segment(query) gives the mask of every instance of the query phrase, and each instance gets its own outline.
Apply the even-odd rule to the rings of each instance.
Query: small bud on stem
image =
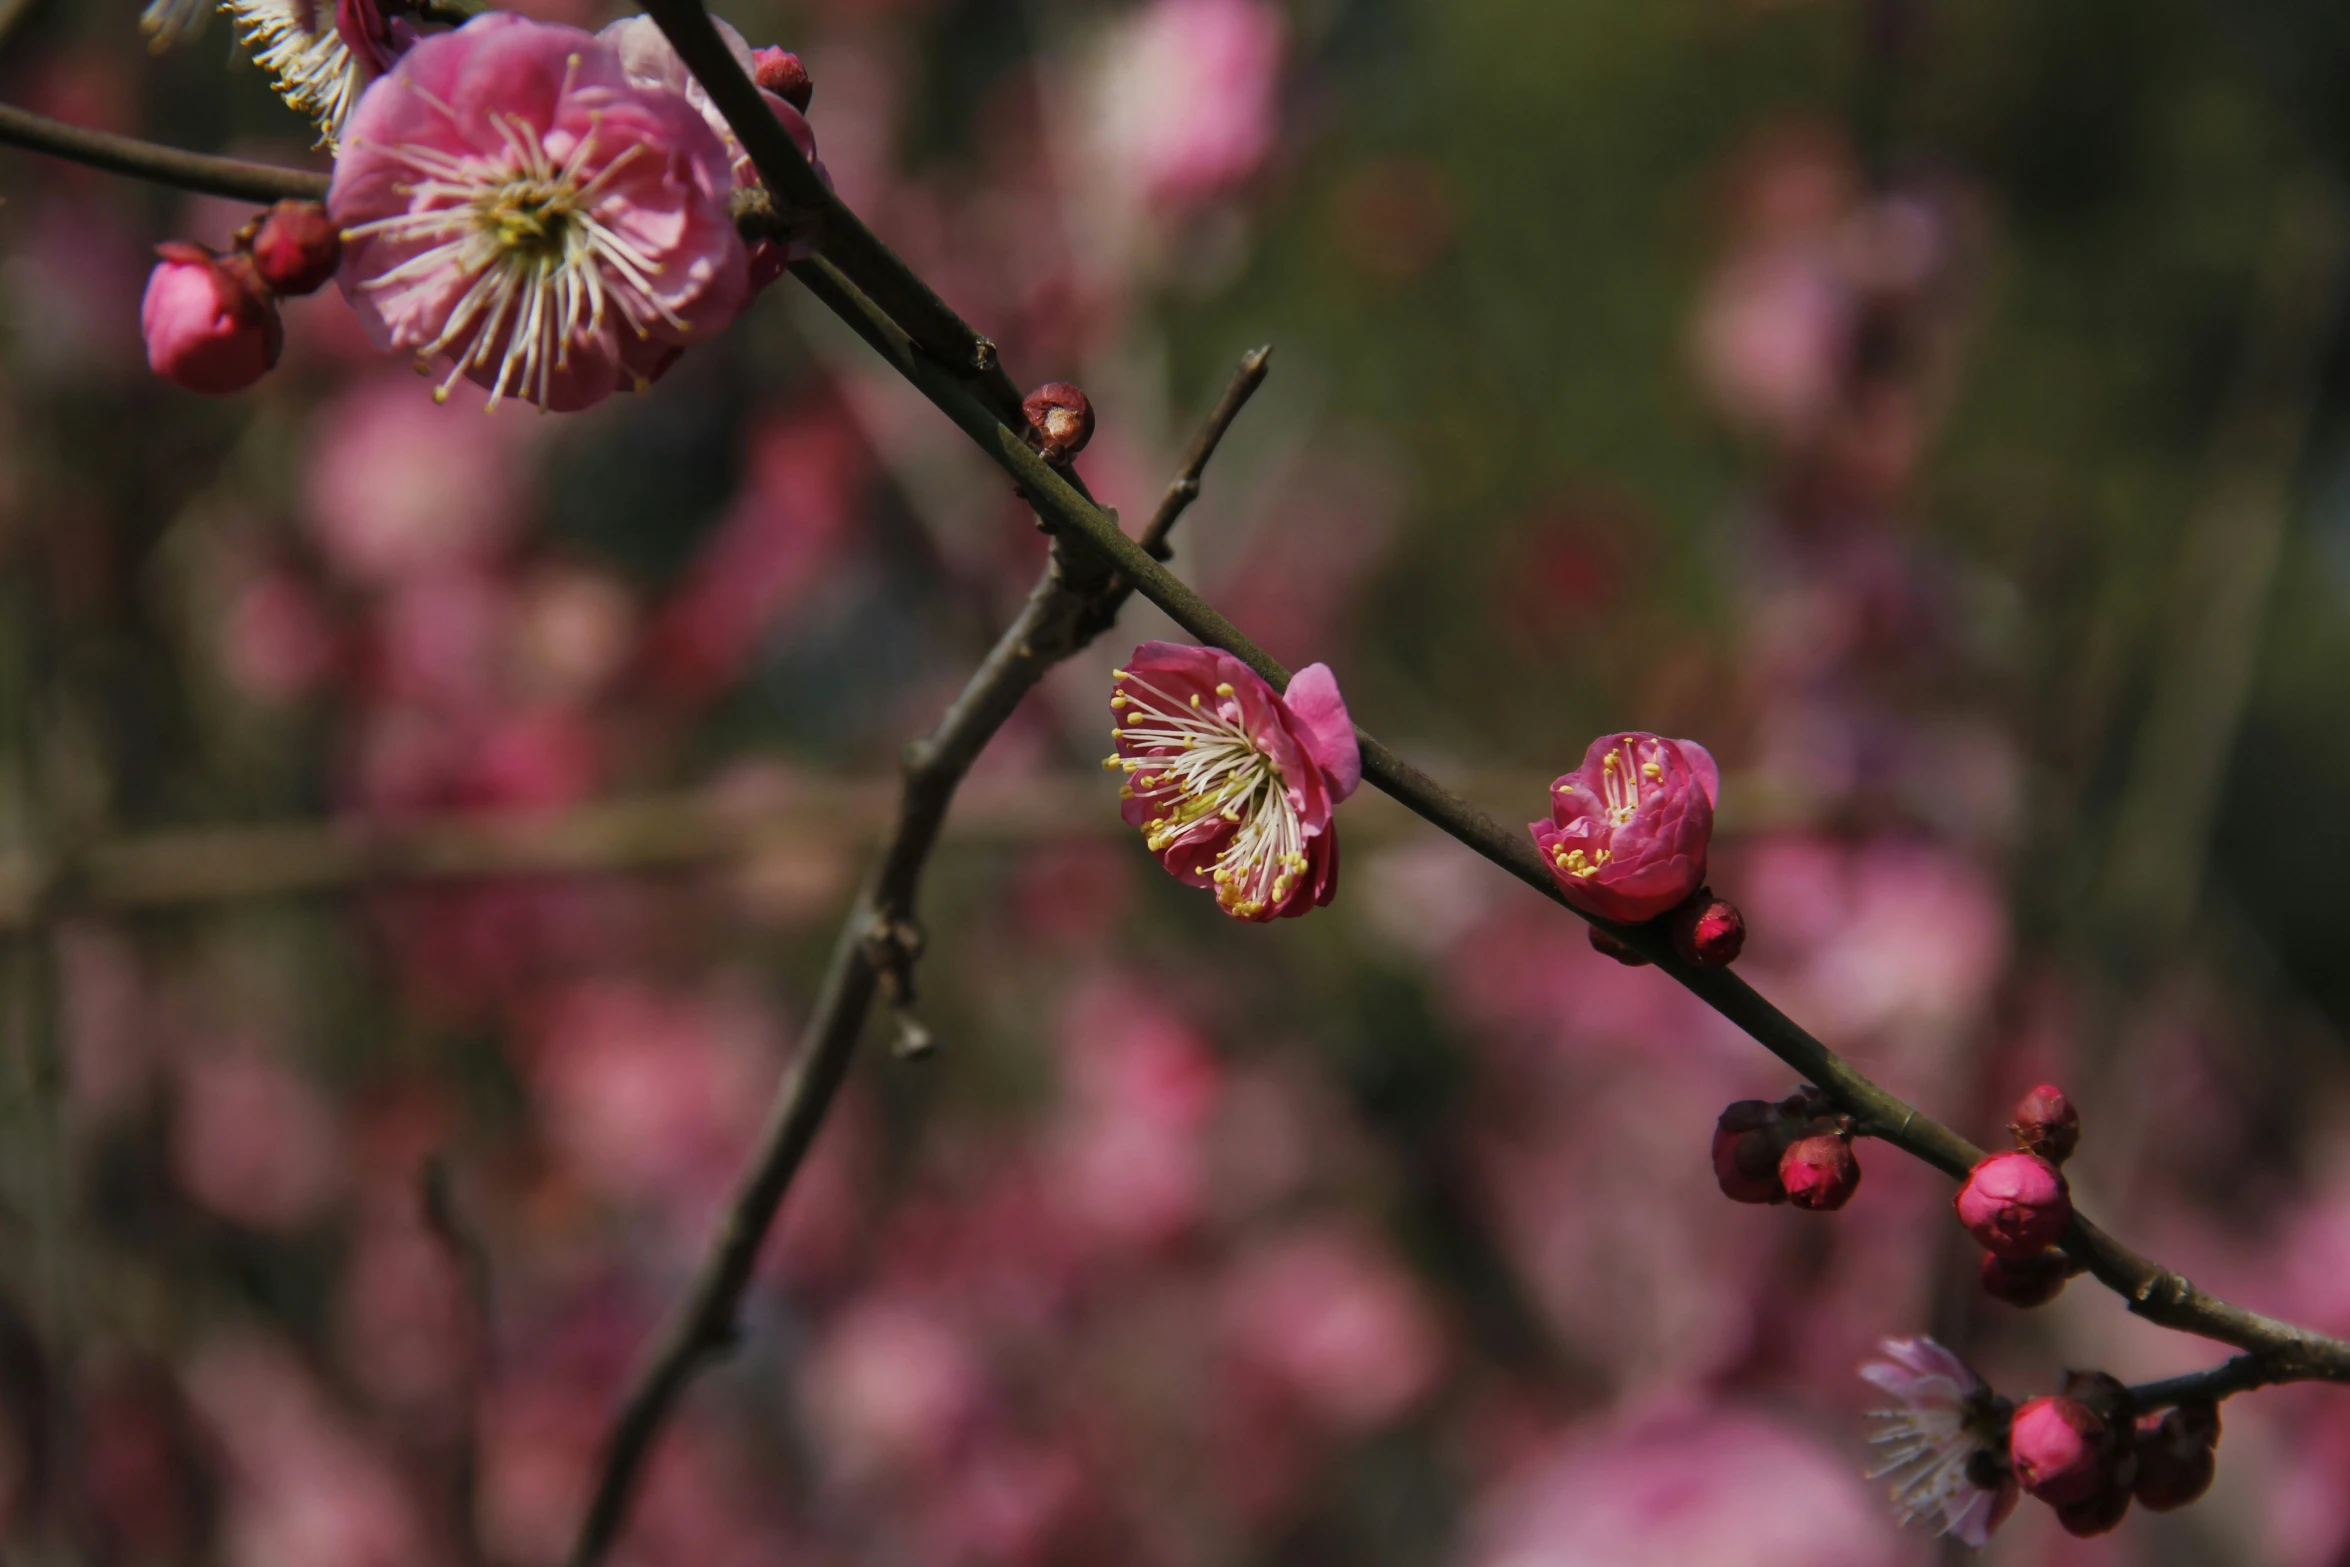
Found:
[[[1048,464],[1064,465],[1084,449],[1094,432],[1095,415],[1086,394],[1071,382],[1051,382],[1034,389],[1025,399],[1021,408],[1031,428],[1031,444]]]

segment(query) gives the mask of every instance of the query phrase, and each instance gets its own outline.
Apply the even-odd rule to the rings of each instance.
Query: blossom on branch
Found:
[[[1960,1358],[1930,1338],[1881,1340],[1879,1351],[1887,1358],[1862,1365],[1860,1376],[1900,1401],[1900,1406],[1870,1412],[1886,1423],[1871,1440],[1888,1448],[1885,1461],[1870,1478],[1893,1478],[1892,1498],[1904,1524],[1940,1515],[1943,1533],[1979,1549],[2018,1503],[2019,1487],[2003,1460],[2010,1409]]]
[[[489,388],[491,407],[510,394],[557,411],[584,408],[625,387],[646,388],[688,344],[715,333],[738,315],[748,284],[746,253],[726,205],[732,182],[725,147],[682,94],[633,83],[614,49],[576,29],[494,14],[416,45],[364,99],[335,170],[328,207],[346,236],[341,283],[371,337],[387,349],[412,353],[421,367],[449,366],[435,394],[443,399],[461,375]]]
[[[1639,923],[1668,912],[1697,890],[1704,880],[1719,774],[1710,753],[1694,741],[1668,739],[1639,731],[1606,735],[1592,743],[1580,768],[1557,779],[1552,788],[1552,820],[1528,824],[1530,832],[1568,902],[1589,915],[1622,923]]]
[[[1361,761],[1352,726],[1332,673],[1320,663],[1299,671],[1281,695],[1237,658],[1221,650],[1155,641],[1143,644],[1115,677],[1113,737],[1119,748],[1103,765],[1128,774],[1121,812],[1170,872],[1190,885],[1213,889],[1227,914],[1253,923],[1300,915],[1334,897],[1339,863],[1332,809],[1360,784]]]

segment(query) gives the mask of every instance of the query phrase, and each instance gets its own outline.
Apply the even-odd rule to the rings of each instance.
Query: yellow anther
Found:
[[[1232,697],[1235,693],[1235,689],[1230,683],[1220,683],[1215,689],[1215,694],[1221,697]]]
[[[1644,764],[1642,768],[1643,775],[1651,780],[1662,779],[1663,769],[1660,764],[1653,760]]]
[[[1119,791],[1119,798],[1123,801],[1132,799],[1136,797],[1133,787],[1122,785]]]
[[[1200,696],[1195,692],[1190,698],[1190,705],[1196,709],[1202,705]]]
[[[1603,770],[1613,771],[1617,764],[1617,754],[1611,750],[1603,759]]]
[[[1110,701],[1110,705],[1113,710],[1119,710],[1129,705],[1129,699],[1121,693],[1113,695]]]
[[[1129,671],[1122,669],[1114,669],[1112,672],[1112,677],[1114,681],[1123,681],[1129,678]]]
[[[1114,754],[1103,759],[1102,766],[1105,771],[1116,771],[1120,769],[1126,759]]]
[[[1110,732],[1110,737],[1115,741],[1125,739],[1125,732],[1120,728],[1114,726]]]

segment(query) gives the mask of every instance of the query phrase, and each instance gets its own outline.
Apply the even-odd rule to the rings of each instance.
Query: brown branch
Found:
[[[1269,366],[1271,345],[1262,346],[1246,354],[1218,403],[1192,443],[1151,520],[1138,538],[1139,546],[1157,560],[1168,561],[1173,553],[1167,539],[1176,523],[1201,492],[1201,482],[1206,467],[1234,419],[1263,382]]]
[[[0,142],[140,179],[206,194],[267,203],[282,199],[323,200],[328,187],[328,176],[269,164],[184,151],[135,138],[78,127],[10,105],[0,104]]]
[[[2142,1413],[2191,1402],[2222,1400],[2235,1394],[2302,1378],[2280,1373],[2270,1361],[2259,1355],[2243,1354],[2203,1371],[2133,1386],[2127,1389],[2127,1408]]]
[[[684,1301],[673,1311],[621,1405],[591,1501],[569,1559],[571,1567],[593,1567],[614,1545],[649,1450],[693,1374],[731,1341],[739,1305],[762,1243],[842,1081],[878,990],[888,988],[894,1001],[910,999],[909,975],[920,945],[916,906],[923,870],[937,843],[956,790],[983,748],[1051,668],[1083,647],[1102,623],[1100,573],[1069,574],[1060,547],[1026,603],[930,734],[908,747],[895,826],[837,938],[798,1057],[778,1093],[755,1153],[728,1203],[725,1220]],[[1228,423],[1246,397],[1228,391],[1212,422]],[[1262,349],[1234,380],[1262,380]]]

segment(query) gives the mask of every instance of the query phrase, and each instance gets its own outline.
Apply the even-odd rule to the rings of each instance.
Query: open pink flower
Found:
[[[511,394],[559,411],[587,407],[626,385],[643,389],[684,347],[733,321],[747,292],[747,256],[727,210],[732,178],[725,147],[682,94],[632,82],[615,50],[578,30],[497,13],[417,44],[369,91],[351,120],[328,200],[347,241],[340,282],[374,341],[451,367],[435,395],[444,398],[461,373],[490,389],[490,405]]]
[[[1719,775],[1710,753],[1694,742],[1629,731],[1594,740],[1581,767],[1552,784],[1552,821],[1531,823],[1529,829],[1569,903],[1589,914],[1623,923],[1639,923],[1663,914],[1687,898],[1704,881]]]
[[[1885,1461],[1870,1478],[1893,1477],[1892,1498],[1904,1524],[1940,1514],[1945,1533],[1979,1549],[2016,1506],[2020,1490],[2003,1457],[2009,1409],[1959,1357],[1930,1338],[1882,1340],[1878,1349],[1887,1358],[1863,1365],[1859,1375],[1899,1400],[1902,1407],[1870,1412],[1887,1423],[1871,1440],[1888,1448]]]
[[[1129,774],[1121,812],[1171,873],[1190,885],[1213,888],[1225,912],[1252,923],[1299,915],[1335,896],[1338,864],[1332,809],[1360,784],[1361,762],[1350,719],[1331,672],[1319,663],[1298,672],[1281,695],[1234,656],[1219,650],[1156,641],[1143,644],[1116,677],[1113,738],[1120,748],[1104,765]]]

